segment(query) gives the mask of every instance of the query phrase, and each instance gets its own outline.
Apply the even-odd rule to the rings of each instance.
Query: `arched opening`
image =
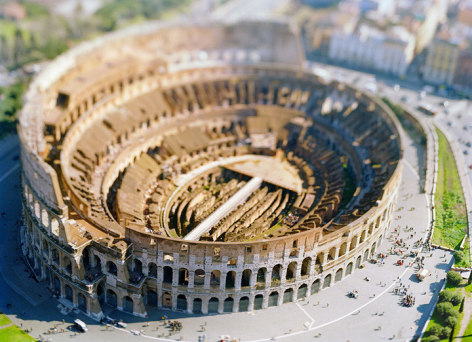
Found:
[[[272,271],[271,286],[277,286],[280,284],[281,278],[281,267],[283,267],[279,264],[278,264],[273,267]]]
[[[134,258],[131,263],[128,264],[129,279],[131,283],[138,284],[143,277],[144,276],[142,272],[142,263],[139,259],[135,258]]]
[[[359,243],[363,243],[365,240],[366,235],[366,231],[364,230],[361,234],[361,236],[359,242]]]
[[[64,256],[63,259],[63,267],[64,269],[68,274],[72,274],[72,264],[68,256]]]
[[[373,230],[374,226],[372,222],[369,226],[368,233],[370,236],[373,232]]]
[[[181,295],[183,294],[177,296],[177,309],[182,311],[186,311],[187,309],[187,300],[185,296],[185,295]]]
[[[356,268],[359,268],[361,264],[362,260],[361,256],[358,256],[356,260]]]
[[[322,264],[324,259],[324,255],[325,254],[321,253],[317,255],[314,268],[314,273],[315,275],[319,274],[323,272],[323,269]]]
[[[169,266],[165,266],[163,269],[163,283],[172,284],[173,280],[173,271],[171,267]]]
[[[268,306],[270,307],[279,305],[278,304],[278,299],[279,295],[278,292],[274,291],[269,295]]]
[[[152,262],[148,264],[148,276],[152,278],[157,278],[157,265],[154,263]]]
[[[372,245],[371,250],[371,258],[374,258],[376,249],[376,244],[375,241]]]
[[[201,314],[202,312],[202,299],[198,298],[195,298],[193,301],[193,313],[196,314]]]
[[[266,276],[267,269],[264,267],[259,269],[257,275],[257,286],[260,287],[264,286],[265,288]]]
[[[235,278],[236,274],[235,271],[230,271],[227,273],[226,280],[226,289],[231,289],[235,287]]]
[[[341,268],[337,270],[335,276],[335,282],[337,282],[341,280],[343,276],[343,269]]]
[[[105,303],[105,280],[99,283],[97,287],[97,294],[98,300],[101,306],[102,305]]]
[[[218,313],[218,310],[219,302],[218,298],[214,297],[213,297],[209,300],[208,305],[208,313]]]
[[[117,276],[117,269],[116,264],[111,261],[108,261],[107,264],[107,272],[112,275]]]
[[[79,293],[78,296],[78,308],[84,312],[87,312],[87,301],[85,295],[84,295],[81,293]]]
[[[218,287],[220,286],[221,273],[219,270],[215,270],[211,272],[210,281],[211,286]]]
[[[250,285],[252,272],[250,269],[247,269],[243,271],[241,279],[241,287],[249,287],[251,284]]]
[[[49,257],[49,248],[48,243],[44,238],[42,241],[42,251],[43,255],[47,260]]]
[[[311,286],[311,294],[315,294],[315,293],[319,292],[321,285],[320,279],[318,279],[314,281]]]
[[[57,276],[53,276],[53,283],[54,289],[57,294],[60,294],[61,288],[60,281],[58,277]]]
[[[296,272],[297,264],[296,262],[292,262],[288,265],[286,275],[286,280],[290,281],[294,281],[296,276]]]
[[[81,259],[82,257],[82,262],[84,267],[87,272],[91,269],[92,265],[91,264],[91,257],[92,255],[90,251],[91,248],[90,245],[83,249]]]
[[[154,290],[148,289],[147,291],[147,295],[146,299],[147,305],[155,307],[157,306],[158,298],[157,299],[157,294]]]
[[[324,279],[323,284],[323,288],[326,288],[331,286],[331,278],[332,278],[331,274],[328,274]]]
[[[101,273],[102,271],[101,259],[96,255],[93,255],[94,265],[95,265],[93,269],[94,272]]]
[[[233,312],[234,301],[233,298],[229,297],[224,300],[224,304],[223,311],[227,313],[232,312]]]
[[[124,296],[123,299],[123,310],[127,312],[133,313],[133,302],[132,298],[128,296]]]
[[[178,284],[181,285],[188,285],[188,278],[189,280],[188,274],[188,270],[184,268],[180,268],[179,271]]]
[[[336,259],[336,247],[332,247],[329,251],[328,256],[328,261],[332,261]]]
[[[347,265],[345,275],[347,276],[351,274],[353,269],[353,264],[352,262]]]
[[[249,308],[249,298],[246,296],[243,297],[242,296],[239,302],[239,312],[247,312]]]
[[[364,262],[366,262],[369,258],[369,249],[367,249],[364,253]]]
[[[344,242],[341,246],[341,247],[339,251],[339,257],[341,257],[345,255],[347,251],[347,246],[348,246],[347,242]]]
[[[307,293],[307,286],[306,284],[302,284],[298,289],[297,294],[297,299],[300,299],[306,297]]]
[[[109,289],[106,292],[106,303],[112,307],[115,308],[117,307],[117,296],[115,292],[113,290]]]
[[[58,252],[56,248],[52,248],[52,258],[53,262],[57,264],[58,266],[59,264],[59,256]]]
[[[204,286],[205,274],[204,270],[201,269],[197,269],[194,274],[194,285],[197,286]]]
[[[73,292],[72,288],[68,285],[67,284],[64,286],[65,290],[65,298],[70,301],[73,302]]]
[[[308,257],[303,260],[301,270],[301,276],[307,276],[309,273],[309,271],[311,264],[312,259],[309,257]]]
[[[357,242],[358,238],[357,236],[354,236],[352,240],[351,239],[350,249],[349,249],[350,251],[354,250],[357,246]]]
[[[259,310],[263,308],[263,295],[261,294],[259,294],[255,296],[254,305],[254,310]]]
[[[284,303],[292,302],[293,300],[293,289],[291,288],[284,290],[283,300],[283,304]]]

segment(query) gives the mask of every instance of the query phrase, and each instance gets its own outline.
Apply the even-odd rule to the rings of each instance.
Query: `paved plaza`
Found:
[[[75,313],[61,306],[43,284],[39,284],[32,278],[21,260],[16,240],[21,207],[18,190],[19,171],[15,143],[3,149],[0,166],[1,182],[0,211],[6,213],[1,217],[0,226],[5,238],[0,242],[2,279],[0,279],[0,307],[17,325],[33,329],[31,335],[37,339],[40,335],[52,341],[110,341],[148,340],[169,341],[198,341],[199,337],[205,335],[205,341],[216,341],[220,335],[228,335],[240,341],[267,341],[274,340],[296,341],[319,340],[351,341],[380,340],[408,340],[419,334],[432,309],[433,297],[439,291],[446,273],[452,262],[452,254],[439,250],[428,251],[422,248],[419,256],[425,256],[425,267],[432,271],[432,275],[422,282],[418,281],[415,274],[416,268],[408,266],[414,258],[406,258],[402,266],[395,265],[400,256],[392,255],[386,257],[383,263],[367,263],[365,268],[358,270],[344,280],[323,291],[298,302],[253,312],[204,316],[187,314],[149,308],[147,320],[116,311],[107,312],[110,317],[123,319],[128,325],[126,330],[103,326],[80,314]],[[425,237],[430,219],[426,194],[420,194],[420,182],[418,171],[422,153],[409,137],[404,137],[404,158],[402,184],[392,227],[379,251],[387,255],[395,241],[402,239],[406,245],[403,250],[412,249],[414,242]],[[400,306],[401,297],[392,292],[401,285],[417,300],[413,307]],[[169,319],[182,321],[183,330],[173,335],[161,320],[162,315],[167,315]],[[89,325],[89,333],[79,335],[70,326],[77,316]],[[50,335],[45,332],[56,326],[62,332]],[[357,299],[347,297],[348,292],[356,290],[359,294]],[[395,228],[399,233],[398,237],[394,232]]]

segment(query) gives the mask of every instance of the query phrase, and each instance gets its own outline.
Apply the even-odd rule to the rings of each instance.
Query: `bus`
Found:
[[[430,104],[426,103],[422,103],[424,104],[421,104],[416,108],[420,111],[428,115],[435,116],[439,113],[438,112],[436,108]]]

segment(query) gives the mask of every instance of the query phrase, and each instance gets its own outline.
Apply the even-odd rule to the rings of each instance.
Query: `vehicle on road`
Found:
[[[419,105],[418,105],[417,109],[422,112],[428,115],[435,116],[438,114],[438,110],[435,107],[428,103],[423,103]]]
[[[357,299],[359,295],[357,291],[355,289],[354,291],[350,291],[348,294],[348,297]]]
[[[87,332],[88,331],[88,327],[87,326],[84,322],[79,319],[77,319],[74,321],[74,325],[79,331],[83,332]]]
[[[416,275],[418,279],[418,280],[423,281],[426,277],[430,276],[431,272],[427,269],[425,268],[421,268],[417,273]]]

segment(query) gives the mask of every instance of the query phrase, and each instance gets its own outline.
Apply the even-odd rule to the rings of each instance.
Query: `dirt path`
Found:
[[[7,328],[15,324],[11,322],[11,323],[1,326],[0,325],[0,330]]]
[[[464,314],[459,331],[455,337],[455,341],[462,341],[462,338],[471,318],[472,314],[472,298],[468,296],[465,294],[464,310]]]

